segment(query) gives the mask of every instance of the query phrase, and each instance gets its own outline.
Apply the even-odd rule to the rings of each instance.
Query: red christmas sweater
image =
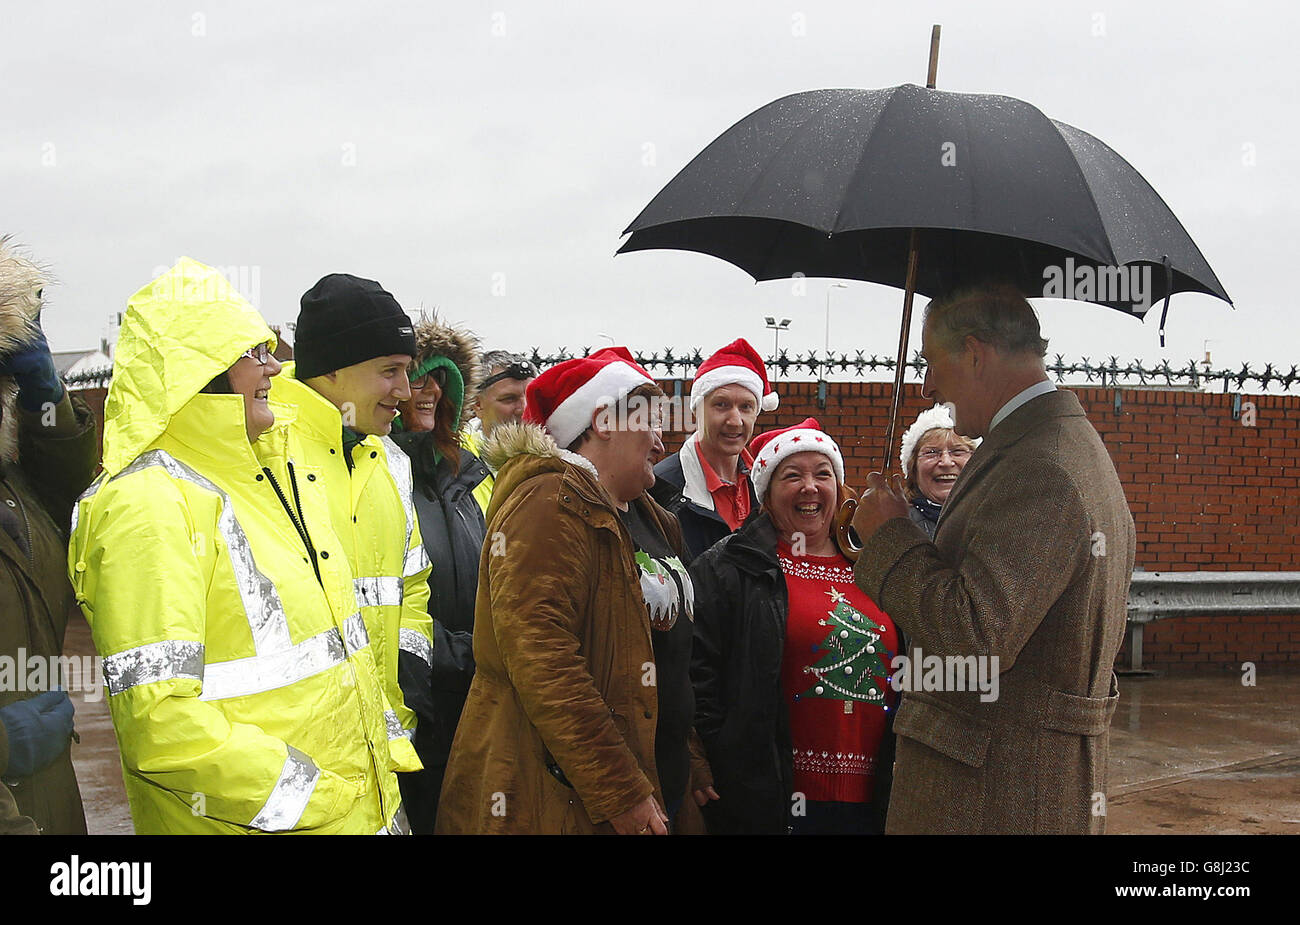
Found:
[[[794,790],[810,801],[867,802],[871,798],[875,772],[875,758],[886,727],[885,711],[895,709],[898,695],[888,686],[889,666],[897,652],[898,638],[893,622],[854,584],[852,566],[843,556],[794,556],[788,544],[778,543],[778,557],[784,574],[789,605],[782,673],[783,692],[789,707],[794,758]]]

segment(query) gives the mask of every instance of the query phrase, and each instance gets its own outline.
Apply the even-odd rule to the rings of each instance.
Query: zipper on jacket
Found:
[[[27,516],[19,492],[15,490],[13,493],[14,498],[19,515],[22,519],[27,543],[26,553],[29,560],[34,566],[35,563],[35,551],[33,546],[32,535],[29,518]]]
[[[317,554],[305,526],[305,519],[302,514],[299,494],[292,462],[288,462],[287,466],[295,503],[298,509],[296,515],[269,467],[263,467],[263,471],[304,544],[309,555],[310,561],[319,583],[323,586],[317,559]]]

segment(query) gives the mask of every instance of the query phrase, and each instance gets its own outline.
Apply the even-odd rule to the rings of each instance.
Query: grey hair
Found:
[[[1025,297],[1011,285],[992,285],[963,290],[929,302],[924,313],[924,322],[931,325],[931,332],[938,345],[948,353],[958,352],[968,335],[993,346],[1001,353],[1015,355],[1033,355],[1042,359],[1046,355],[1048,342],[1041,334],[1037,314]]]
[[[485,352],[481,356],[480,363],[484,378],[491,376],[515,363],[527,363],[527,358],[521,355],[504,350],[494,350]]]

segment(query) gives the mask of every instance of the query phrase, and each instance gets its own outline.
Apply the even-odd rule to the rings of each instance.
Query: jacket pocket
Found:
[[[956,761],[974,768],[983,768],[988,753],[991,737],[991,729],[987,723],[930,702],[917,700],[913,697],[904,695],[894,723],[894,734],[914,740]]]
[[[1050,690],[1046,710],[1042,725],[1044,729],[1084,736],[1097,736],[1109,731],[1111,719],[1118,703],[1119,693],[1116,678],[1112,670],[1108,696],[1101,698],[1081,696],[1057,690]]]

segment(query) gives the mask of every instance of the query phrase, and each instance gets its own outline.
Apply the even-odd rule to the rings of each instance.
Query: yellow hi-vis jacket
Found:
[[[74,509],[69,574],[102,661],[136,833],[145,834],[248,832],[395,833],[407,831],[389,744],[388,704],[365,623],[358,611],[348,559],[330,523],[328,499],[288,455],[288,408],[273,405],[278,423],[250,446],[241,394],[198,394],[211,379],[234,364],[245,350],[274,336],[263,320],[216,271],[183,257],[177,266],[132,297],[122,326],[105,416],[104,473]],[[317,555],[318,576],[304,542],[276,492],[277,486],[300,515]]]
[[[398,765],[398,771],[415,771],[422,767],[411,743],[417,716],[404,700],[403,685],[427,697],[432,683],[433,624],[428,612],[430,562],[421,537],[411,494],[413,489],[410,460],[388,436],[366,435],[352,450],[352,471],[343,457],[343,420],[340,410],[325,397],[295,377],[295,364],[287,362],[274,387],[277,398],[295,406],[295,419],[289,431],[294,456],[328,493],[335,532],[343,539],[353,572],[356,597],[382,672],[384,689],[406,739],[410,759]],[[399,743],[393,742],[394,754],[398,754]]]

